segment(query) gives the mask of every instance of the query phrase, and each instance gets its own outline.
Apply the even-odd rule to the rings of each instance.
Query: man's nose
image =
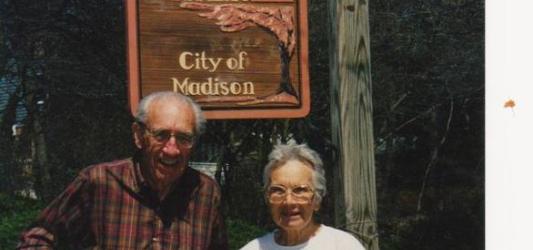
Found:
[[[167,142],[165,144],[162,150],[163,152],[164,153],[169,156],[176,156],[180,154],[180,151],[178,146],[177,145],[176,141],[175,136],[171,136]]]

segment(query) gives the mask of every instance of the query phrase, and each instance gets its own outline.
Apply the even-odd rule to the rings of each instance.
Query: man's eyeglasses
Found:
[[[177,145],[180,147],[184,148],[189,149],[193,147],[195,141],[195,137],[192,135],[185,133],[174,132],[170,130],[160,129],[162,130],[152,130],[148,128],[145,124],[141,122],[136,122],[141,125],[147,133],[149,135],[157,141],[157,142],[162,143],[166,143],[172,137],[174,137]]]
[[[292,188],[287,188],[283,186],[278,185],[274,185],[267,188],[266,195],[269,202],[273,204],[279,204],[286,200],[287,195],[291,195],[295,202],[303,204],[309,203],[312,201],[314,194],[314,190],[310,187],[306,185],[297,186]]]

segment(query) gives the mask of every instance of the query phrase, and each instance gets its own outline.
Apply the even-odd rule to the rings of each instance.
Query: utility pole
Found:
[[[370,52],[368,6],[368,0],[333,0],[328,3],[330,21],[330,78],[332,133],[332,139],[338,150],[335,156],[336,163],[334,171],[335,221],[336,225],[353,233],[361,239],[368,250],[379,250],[377,227],[377,211],[373,130],[371,73],[370,66]]]

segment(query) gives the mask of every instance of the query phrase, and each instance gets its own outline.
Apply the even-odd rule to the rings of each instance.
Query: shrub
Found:
[[[14,249],[18,241],[18,237],[24,228],[30,224],[36,217],[42,208],[44,206],[38,201],[16,196],[10,196],[0,193],[0,246],[5,247],[5,249]]]
[[[268,232],[267,230],[238,219],[226,219],[226,224],[228,232],[229,244],[230,249],[238,249],[240,248],[250,241]]]
[[[38,201],[16,196],[10,196],[0,193],[0,249],[15,249],[20,234],[37,216],[42,208],[44,207],[42,203]],[[228,234],[230,249],[238,249],[251,240],[266,233],[267,230],[238,219],[226,219]]]

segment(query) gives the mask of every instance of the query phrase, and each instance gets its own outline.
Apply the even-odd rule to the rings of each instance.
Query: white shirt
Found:
[[[363,246],[355,237],[348,233],[322,224],[315,235],[311,237],[308,241],[298,245],[292,246],[283,246],[276,243],[274,239],[274,233],[272,232],[251,241],[239,250],[366,250]]]

